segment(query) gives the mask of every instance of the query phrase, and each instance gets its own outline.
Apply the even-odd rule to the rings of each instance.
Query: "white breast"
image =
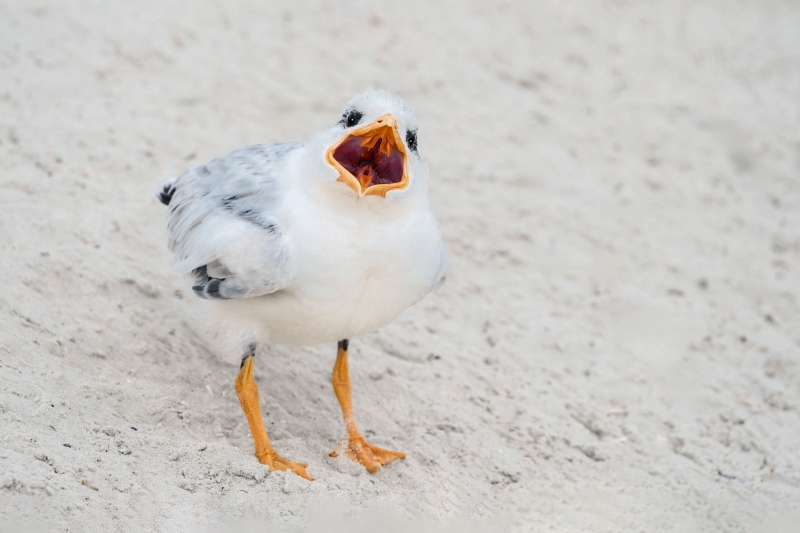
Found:
[[[294,345],[311,345],[351,338],[371,332],[389,323],[403,311],[424,297],[433,288],[442,258],[443,248],[438,228],[426,202],[401,205],[391,204],[379,197],[357,198],[337,182],[312,191],[300,191],[285,204],[293,209],[283,214],[283,229],[291,244],[293,278],[288,289],[272,295],[222,304],[236,307],[235,314],[247,321],[266,342]]]

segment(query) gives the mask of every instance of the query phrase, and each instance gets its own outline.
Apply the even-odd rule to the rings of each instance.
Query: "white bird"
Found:
[[[349,101],[338,123],[303,143],[260,144],[240,149],[187,171],[165,184],[159,198],[168,208],[168,243],[176,258],[175,270],[194,275],[193,291],[197,296],[212,300],[220,316],[250,333],[235,386],[254,439],[257,458],[271,470],[289,470],[310,480],[305,464],[284,459],[272,448],[261,416],[258,389],[252,375],[256,343],[306,346],[339,341],[332,382],[345,419],[348,442],[346,454],[372,472],[405,454],[369,445],[358,431],[353,417],[347,358],[348,340],[378,330],[446,281],[450,263],[427,197],[429,174],[417,151],[417,120],[403,99],[383,91],[368,91]]]

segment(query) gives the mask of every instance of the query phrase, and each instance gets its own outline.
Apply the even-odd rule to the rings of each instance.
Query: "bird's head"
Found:
[[[385,198],[389,192],[406,190],[425,173],[417,151],[417,122],[413,112],[403,99],[384,91],[369,90],[352,99],[345,107],[340,121],[324,134],[330,143],[325,150],[325,160],[338,174],[337,181],[350,188],[360,197],[373,195]]]

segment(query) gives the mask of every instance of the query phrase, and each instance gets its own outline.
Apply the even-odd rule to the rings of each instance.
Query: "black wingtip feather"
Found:
[[[170,183],[165,184],[161,192],[160,191],[157,197],[164,205],[169,205],[175,192],[175,188],[172,182],[168,182]]]

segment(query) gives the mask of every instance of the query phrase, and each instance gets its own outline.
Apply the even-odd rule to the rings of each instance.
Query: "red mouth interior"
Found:
[[[379,137],[372,147],[362,146],[364,136],[350,136],[337,147],[333,154],[334,158],[358,180],[363,189],[372,185],[400,183],[403,175],[403,153],[390,143],[389,155],[385,154],[386,148],[381,151],[381,145],[388,141]]]

